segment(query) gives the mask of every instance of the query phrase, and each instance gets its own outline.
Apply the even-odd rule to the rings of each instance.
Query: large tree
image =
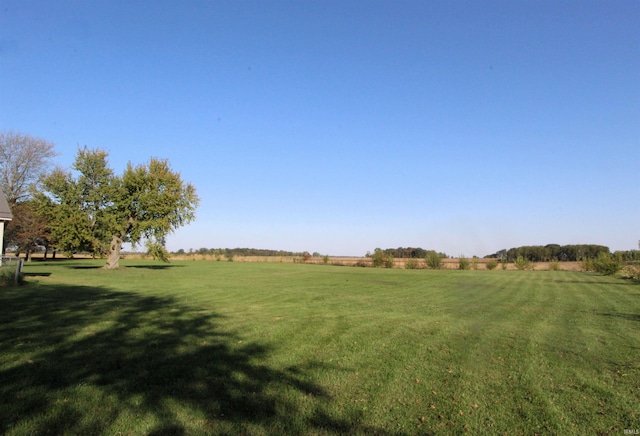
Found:
[[[98,255],[107,255],[106,269],[118,268],[122,243],[129,242],[135,245],[144,241],[150,254],[155,257],[167,261],[168,254],[164,246],[166,236],[176,229],[192,221],[199,201],[193,186],[182,181],[179,173],[172,171],[167,161],[153,158],[147,164],[135,166],[129,163],[122,176],[115,176],[107,161],[108,154],[100,149],[92,150],[85,148],[79,150],[73,168],[78,176],[58,169],[43,180],[43,192],[36,194],[39,212],[48,219],[52,236],[58,249],[67,252],[89,251]]]
[[[51,164],[50,160],[58,154],[54,150],[54,144],[43,139],[12,131],[0,131],[0,187],[3,191],[10,206],[14,205],[29,198],[30,190],[42,175],[47,173]]]
[[[7,246],[12,246],[29,253],[34,243],[35,234],[40,233],[41,224],[34,215],[29,200],[40,177],[49,171],[52,158],[57,155],[54,149],[54,144],[43,139],[9,130],[0,131],[0,186],[13,213],[13,219],[7,226],[4,241]]]

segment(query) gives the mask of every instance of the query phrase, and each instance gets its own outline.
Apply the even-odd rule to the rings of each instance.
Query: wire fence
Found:
[[[23,258],[7,256],[1,256],[0,266],[4,268],[5,267],[10,269],[14,269],[14,280],[13,278],[14,285],[18,285],[23,266],[24,259]]]

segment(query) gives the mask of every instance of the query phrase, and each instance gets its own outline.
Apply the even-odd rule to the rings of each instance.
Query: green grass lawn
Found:
[[[269,263],[191,262],[156,263],[124,260],[125,269],[111,272],[100,269],[101,261],[34,262],[25,266],[27,286],[0,289],[0,434],[58,434],[389,434],[617,434],[640,428],[640,286],[624,279],[577,272],[397,270]]]

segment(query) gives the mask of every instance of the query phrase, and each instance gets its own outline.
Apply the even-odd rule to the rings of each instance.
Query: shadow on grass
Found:
[[[143,265],[137,264],[139,265],[129,265],[121,266],[121,268],[149,269],[152,270],[161,270],[178,267],[183,267],[183,265],[162,264],[152,265]],[[72,269],[76,269],[80,270],[87,269],[100,269],[104,268],[104,265],[79,265],[75,264],[73,265],[68,265],[67,268]]]
[[[294,366],[281,370],[271,368],[264,363],[270,352],[268,347],[247,340],[223,328],[224,318],[212,312],[185,306],[171,297],[146,296],[100,288],[46,284],[3,290],[0,297],[0,433],[39,434],[101,434],[107,431],[134,434],[236,433],[301,434],[309,432],[372,433],[385,434],[382,430],[358,426],[357,419],[329,417],[321,410],[332,400],[321,386],[305,380],[306,366]],[[313,406],[306,405],[304,411],[295,399],[313,398]]]
[[[51,273],[49,272],[39,272],[35,273],[29,272],[22,272],[23,276],[28,277],[46,277],[51,276]]]
[[[146,269],[157,270],[163,270],[165,269],[176,268],[176,267],[181,268],[185,266],[183,265],[163,264],[160,264],[156,265],[126,265],[125,269],[126,268]]]
[[[608,317],[621,318],[627,320],[633,321],[640,322],[640,314],[630,313],[612,312],[614,313],[597,313],[597,315]]]
[[[67,265],[66,268],[72,269],[76,269],[80,270],[85,269],[98,269],[103,268],[104,265],[82,265],[74,264],[72,265]]]

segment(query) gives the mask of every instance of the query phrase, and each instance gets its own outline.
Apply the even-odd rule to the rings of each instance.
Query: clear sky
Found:
[[[377,1],[333,0],[136,1],[0,0],[0,130],[11,129],[53,141],[59,154],[56,163],[69,168],[80,145],[108,150],[115,173],[121,173],[127,162],[144,163],[152,156],[169,159],[173,169],[196,186],[201,201],[196,221],[168,238],[168,249],[251,247],[361,256],[377,247],[413,246],[442,251],[450,255],[485,255],[510,246],[583,243],[603,244],[614,250],[638,248],[640,237],[640,0]]]

